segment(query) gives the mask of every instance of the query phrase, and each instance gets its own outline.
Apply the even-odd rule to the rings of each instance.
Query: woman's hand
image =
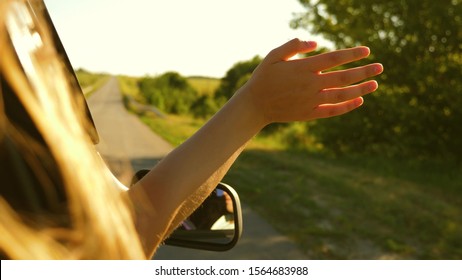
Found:
[[[378,86],[377,81],[368,81],[360,84],[350,85],[380,74],[383,70],[383,66],[377,63],[350,69],[338,71],[322,72],[333,67],[366,58],[371,52],[367,47],[358,47],[330,52],[301,59],[293,60],[288,60],[297,54],[312,52],[316,47],[316,42],[307,42],[294,39],[270,52],[256,70],[249,81],[244,87],[242,93],[251,94],[256,110],[261,114],[264,125],[275,122],[305,121],[320,118],[324,118],[344,114],[362,105],[363,101],[362,96],[376,90]]]

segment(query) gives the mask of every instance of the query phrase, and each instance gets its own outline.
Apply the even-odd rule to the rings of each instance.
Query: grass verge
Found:
[[[462,242],[459,237],[462,233],[462,218],[460,189],[457,182],[461,182],[462,176],[453,169],[449,174],[435,173],[428,176],[439,180],[425,181],[415,179],[419,170],[402,163],[398,165],[392,161],[382,161],[376,167],[366,166],[367,162],[352,164],[350,159],[333,159],[320,155],[282,150],[278,151],[272,150],[250,149],[243,153],[225,179],[237,188],[243,200],[268,220],[280,231],[289,236],[298,243],[309,258],[318,259],[460,259],[462,255]]]
[[[84,70],[80,69],[79,69],[75,71],[79,83],[85,96],[88,97],[102,86],[108,81],[109,76],[108,74],[94,73],[88,72]]]

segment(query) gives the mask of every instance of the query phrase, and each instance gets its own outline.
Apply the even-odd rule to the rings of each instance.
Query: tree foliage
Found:
[[[372,151],[389,154],[391,156],[417,156],[430,158],[437,157],[461,160],[462,86],[461,78],[462,54],[462,4],[460,0],[369,0],[299,0],[307,9],[306,13],[297,15],[291,23],[294,28],[305,28],[316,34],[321,34],[332,42],[339,48],[350,47],[356,45],[366,45],[371,48],[373,60],[384,64],[385,71],[379,79],[380,86],[379,92],[367,97],[365,106],[357,112],[345,117],[329,120],[329,124],[320,121],[315,130],[325,146],[337,151]]]
[[[219,99],[226,100],[230,99],[233,95],[240,87],[246,83],[255,69],[261,62],[261,58],[257,56],[250,60],[237,63],[227,71],[226,75],[222,78],[220,86],[215,93],[215,97],[218,101]]]
[[[168,72],[158,77],[146,77],[140,80],[138,85],[141,93],[149,103],[155,106],[159,109],[167,113],[178,114],[186,114],[190,112],[190,107],[197,98],[197,93],[188,82],[186,78],[175,72]]]
[[[203,95],[199,97],[195,100],[195,101],[191,106],[191,110],[194,116],[194,117],[199,118],[205,119],[215,114],[218,109],[218,107],[213,97],[209,95]]]

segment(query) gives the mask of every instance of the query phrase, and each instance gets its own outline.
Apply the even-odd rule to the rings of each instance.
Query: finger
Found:
[[[308,70],[315,72],[322,71],[337,66],[341,65],[361,59],[367,57],[370,53],[370,48],[363,46],[358,47],[330,52],[312,56],[306,59],[307,65],[309,62]]]
[[[298,39],[294,39],[273,50],[267,56],[271,63],[282,61],[287,61],[292,57],[300,53],[307,53],[314,50],[317,46],[316,42],[310,41],[302,41]]]
[[[320,92],[320,104],[334,104],[344,102],[348,100],[351,100],[364,95],[375,91],[378,87],[378,83],[375,81],[368,81],[360,84],[342,88],[333,88],[324,90]]]
[[[320,84],[321,88],[328,88],[339,87],[349,85],[360,81],[377,75],[383,72],[383,66],[378,63],[368,65],[349,69],[340,71],[334,71],[320,74]]]
[[[314,109],[312,116],[313,119],[322,118],[326,118],[341,115],[349,112],[359,107],[363,104],[364,101],[362,97],[358,97],[358,98],[335,104],[326,104],[320,105]]]

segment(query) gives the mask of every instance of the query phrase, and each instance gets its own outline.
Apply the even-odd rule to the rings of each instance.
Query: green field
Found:
[[[219,87],[220,83],[220,79],[204,77],[188,77],[187,79],[188,81],[191,85],[197,91],[199,95],[213,95],[216,89]]]

